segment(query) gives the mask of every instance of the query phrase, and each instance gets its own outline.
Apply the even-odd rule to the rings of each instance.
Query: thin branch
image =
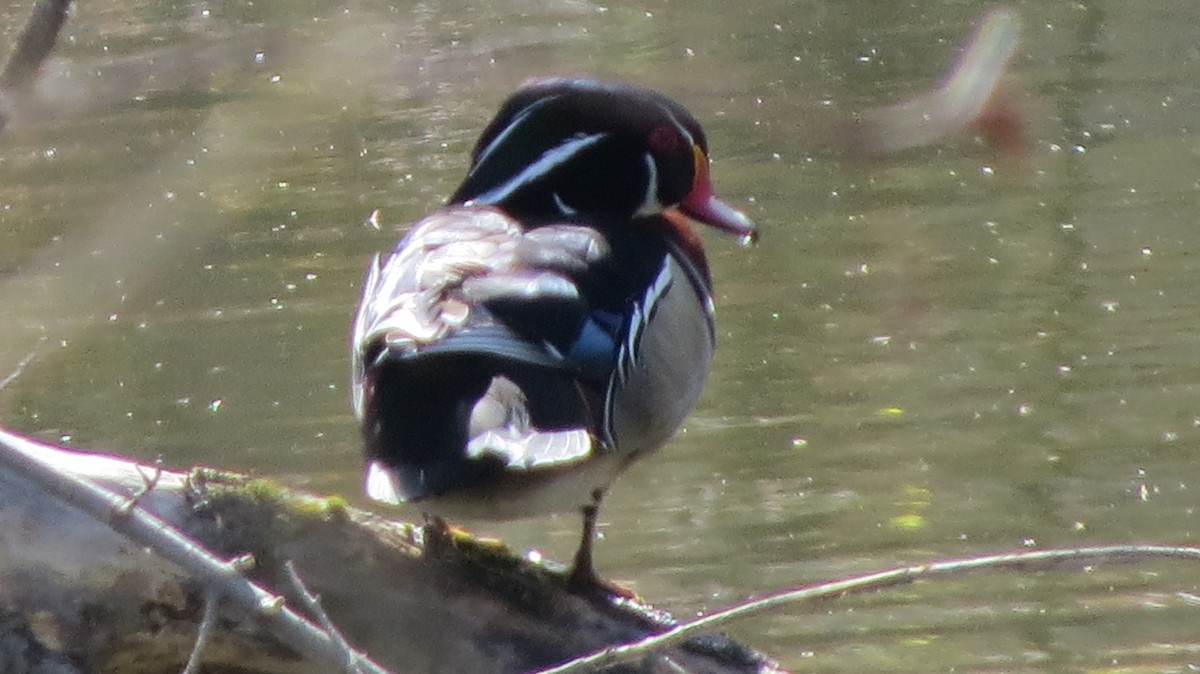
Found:
[[[836,581],[789,590],[733,606],[704,617],[681,624],[663,633],[626,645],[610,648],[551,669],[543,670],[537,674],[579,674],[596,672],[615,665],[629,663],[644,657],[650,652],[679,642],[699,631],[706,631],[744,617],[764,612],[783,605],[837,598],[845,595],[875,591],[916,581],[961,576],[972,572],[1001,570],[1042,571],[1066,567],[1084,567],[1103,562],[1134,562],[1157,558],[1169,558],[1200,561],[1200,548],[1140,545],[1045,550],[969,558],[902,567]]]
[[[194,645],[187,664],[182,674],[199,674],[203,652],[208,642],[217,619],[217,611],[220,599],[219,593],[210,587],[205,593],[204,600],[204,609]]]
[[[292,560],[287,560],[284,564],[284,570],[290,583],[295,591],[302,599],[306,608],[331,638],[343,660],[342,665],[345,671],[352,674],[362,674],[358,655],[353,651],[339,629],[333,623],[321,605],[319,597],[311,592],[306,586],[296,570]]]
[[[0,380],[0,390],[5,389],[18,379],[23,373],[24,369],[29,365],[36,356],[38,352],[38,348],[34,348],[19,361],[14,369],[7,375]],[[45,341],[44,337],[38,341]]]
[[[129,498],[103,488],[88,480],[62,473],[38,456],[39,449],[45,452],[45,446],[0,427],[0,467],[23,477],[46,493],[92,517],[133,541],[150,549],[163,558],[186,570],[239,608],[256,617],[284,642],[307,657],[337,667],[344,663],[343,657],[330,635],[285,606],[282,598],[267,591],[242,576],[237,565],[222,560],[197,545],[183,534],[143,508],[138,507],[125,512]],[[359,665],[370,674],[387,674],[387,670],[359,654]]]
[[[136,469],[143,482],[142,487],[134,491],[117,513],[127,515],[137,507],[141,500],[155,488],[161,478],[163,466],[161,456],[155,462],[154,472],[148,475],[144,472],[142,464],[136,465]]]

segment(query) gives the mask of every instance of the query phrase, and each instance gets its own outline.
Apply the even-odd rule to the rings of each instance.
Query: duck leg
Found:
[[[599,506],[603,496],[603,490],[597,489],[592,492],[592,502],[582,507],[583,521],[582,539],[575,556],[572,570],[568,579],[568,586],[574,589],[585,589],[594,588],[602,584],[595,572],[592,557],[592,552]]]
[[[425,521],[422,532],[425,553],[432,559],[442,558],[454,547],[453,536],[449,525],[442,517],[423,513]]]

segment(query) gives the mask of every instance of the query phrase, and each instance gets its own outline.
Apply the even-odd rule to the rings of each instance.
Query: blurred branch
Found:
[[[68,15],[70,0],[37,0],[30,17],[19,37],[16,45],[0,73],[0,131],[5,127],[15,111],[24,103],[39,70],[56,44],[59,33]]]
[[[1003,75],[1019,43],[1021,21],[1014,10],[1001,8],[988,13],[964,50],[963,54],[939,87],[902,103],[866,111],[858,119],[856,133],[852,140],[862,153],[888,153],[911,147],[927,145],[970,126],[983,117],[989,104],[995,97]]]
[[[845,131],[849,152],[858,155],[879,155],[932,144],[961,131],[975,127],[994,148],[1012,153],[1024,151],[1024,119],[1002,86],[1003,77],[1020,41],[1020,18],[1015,10],[1002,6],[987,13],[976,31],[967,42],[962,55],[938,87],[901,103],[872,109],[855,116]]]
[[[55,45],[61,28],[66,21],[70,0],[37,0],[30,18],[18,39],[17,44],[0,74],[0,91],[11,92],[29,88],[37,72]]]

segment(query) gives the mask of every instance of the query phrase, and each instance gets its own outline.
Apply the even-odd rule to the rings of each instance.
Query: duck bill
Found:
[[[744,245],[757,241],[758,233],[753,222],[744,214],[718,198],[714,192],[709,178],[708,159],[698,146],[694,148],[695,154],[695,175],[691,192],[677,205],[677,209],[688,218],[736,236]]]
[[[744,243],[752,243],[757,240],[758,232],[753,222],[741,212],[733,208],[713,194],[711,188],[701,191],[698,186],[685,200],[678,205],[678,209],[689,218],[735,236]]]

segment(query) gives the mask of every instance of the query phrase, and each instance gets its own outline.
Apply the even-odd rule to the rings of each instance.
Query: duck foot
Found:
[[[592,555],[599,504],[603,493],[597,490],[593,495],[593,502],[582,508],[583,518],[583,530],[581,542],[575,556],[571,571],[566,580],[567,589],[575,594],[608,600],[617,599],[636,599],[636,594],[632,591],[599,577],[595,571]]]
[[[447,554],[456,548],[452,529],[442,517],[423,514],[426,522],[422,528],[422,534],[424,554],[431,559],[445,559]]]

